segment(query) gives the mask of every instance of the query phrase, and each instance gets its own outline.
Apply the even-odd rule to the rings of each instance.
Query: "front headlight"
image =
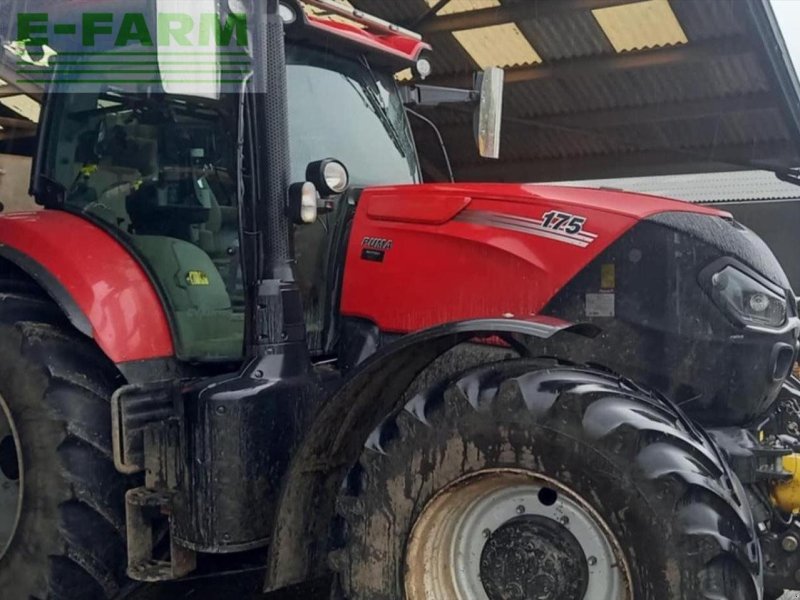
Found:
[[[712,275],[711,280],[712,297],[716,303],[738,321],[746,325],[778,327],[784,323],[787,317],[787,303],[785,293],[777,293],[736,267],[729,265]]]

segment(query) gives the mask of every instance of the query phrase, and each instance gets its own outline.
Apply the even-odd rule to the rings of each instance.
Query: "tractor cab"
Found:
[[[149,274],[169,312],[177,358],[190,361],[239,361],[243,355],[245,288],[241,243],[246,234],[239,227],[243,187],[253,171],[252,165],[242,164],[245,146],[254,142],[245,134],[249,111],[254,110],[245,86],[253,51],[238,36],[230,39],[235,45],[189,56],[173,50],[162,36],[156,49],[131,43],[123,48],[111,45],[91,53],[57,52],[50,60],[51,93],[42,128],[39,156],[32,186],[38,201],[47,207],[67,211],[94,222],[125,245]],[[354,26],[318,20],[293,3],[283,3],[282,14],[287,27],[286,74],[288,87],[291,181],[306,182],[308,166],[333,156],[345,169],[345,177],[352,187],[419,183],[421,178],[415,147],[394,72],[410,66],[423,43],[395,35],[403,43],[395,56],[358,42],[369,39]],[[298,274],[312,353],[325,353],[324,328],[330,311],[329,260],[344,211],[337,211],[338,197],[319,197],[318,217],[296,228],[294,238]],[[158,13],[150,14],[155,29],[166,26]],[[236,15],[221,13],[222,29]],[[131,53],[148,57],[143,61],[130,59]]]

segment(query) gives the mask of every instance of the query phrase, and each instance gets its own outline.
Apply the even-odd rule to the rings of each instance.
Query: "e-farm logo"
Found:
[[[193,14],[189,12],[159,12],[149,16],[141,13],[86,12],[78,15],[72,14],[61,22],[42,12],[20,12],[17,16],[18,41],[5,46],[17,55],[16,73],[19,79],[36,84],[68,83],[73,84],[111,84],[118,83],[143,84],[167,81],[174,84],[211,83],[240,83],[249,71],[247,15],[239,14],[222,15],[211,13]]]

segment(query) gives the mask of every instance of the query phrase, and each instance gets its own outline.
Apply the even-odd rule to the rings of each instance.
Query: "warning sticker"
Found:
[[[615,264],[611,263],[601,265],[601,284],[600,286],[602,290],[613,290],[616,286]]]
[[[586,317],[615,317],[615,293],[588,293],[586,296]]]

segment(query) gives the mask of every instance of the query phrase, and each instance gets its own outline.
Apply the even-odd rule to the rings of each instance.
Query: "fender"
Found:
[[[42,287],[79,331],[94,339],[103,352],[116,364],[174,356],[174,349],[168,320],[162,303],[148,275],[132,255],[113,237],[88,221],[65,212],[44,210],[39,212],[22,213],[0,217],[0,255],[24,271]]]
[[[326,575],[325,549],[318,542],[327,538],[328,527],[333,516],[336,495],[348,468],[355,463],[370,433],[390,414],[400,409],[404,393],[412,382],[431,362],[451,348],[475,338],[499,337],[506,339],[514,337],[548,339],[560,333],[569,332],[590,337],[596,336],[600,331],[591,325],[569,323],[558,319],[540,316],[524,320],[504,319],[479,319],[445,324],[405,336],[368,359],[352,374],[330,401],[326,402],[313,419],[296,453],[284,482],[271,540],[265,591],[272,591]]]

